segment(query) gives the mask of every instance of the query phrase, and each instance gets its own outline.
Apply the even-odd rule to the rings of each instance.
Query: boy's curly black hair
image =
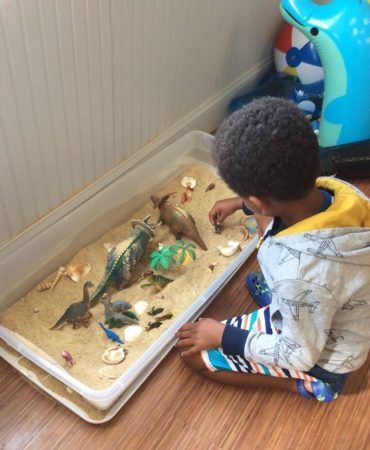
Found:
[[[281,201],[286,201],[303,198],[313,187],[319,172],[319,148],[317,138],[305,116],[293,102],[281,98],[266,97],[255,100],[226,119],[217,132],[213,154],[218,166],[220,174],[232,190],[242,197],[253,195],[258,197]]]

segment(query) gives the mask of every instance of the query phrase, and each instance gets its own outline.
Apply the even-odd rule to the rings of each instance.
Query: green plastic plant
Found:
[[[156,270],[162,269],[167,270],[172,266],[177,264],[182,265],[185,261],[188,256],[193,260],[197,259],[196,258],[195,248],[197,247],[192,242],[186,243],[182,240],[177,240],[175,245],[168,246],[164,246],[157,251],[151,253],[149,267]]]
[[[150,258],[151,260],[149,264],[149,267],[157,270],[161,268],[167,270],[171,266],[176,265],[176,249],[172,248],[174,246],[164,246],[159,250],[151,253]]]

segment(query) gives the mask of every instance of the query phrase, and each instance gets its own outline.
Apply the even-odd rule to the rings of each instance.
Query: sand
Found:
[[[147,268],[151,251],[158,250],[158,242],[166,245],[175,243],[175,239],[166,225],[158,227],[143,259],[136,268],[131,278],[129,286],[121,291],[113,291],[112,300],[125,300],[133,304],[141,300],[148,302],[149,306],[163,307],[165,312],[172,311],[174,318],[164,322],[162,326],[149,332],[143,331],[137,339],[124,345],[128,352],[125,360],[118,365],[108,366],[101,359],[103,352],[112,345],[96,322],[104,322],[104,310],[100,304],[90,310],[93,316],[87,329],[83,327],[73,330],[69,324],[57,330],[49,329],[57,320],[71,303],[82,300],[83,283],[88,280],[98,285],[104,273],[106,262],[106,250],[103,245],[107,242],[116,244],[125,239],[132,231],[131,219],[105,234],[100,239],[77,252],[71,263],[76,262],[92,265],[92,270],[85,278],[76,283],[64,276],[53,291],[49,290],[38,292],[36,287],[0,315],[0,323],[18,335],[20,340],[44,357],[52,360],[59,364],[74,377],[89,387],[100,390],[108,387],[134,363],[137,359],[193,302],[230,263],[233,257],[229,258],[220,255],[217,249],[218,245],[225,245],[228,240],[242,240],[239,225],[244,215],[240,210],[225,221],[225,227],[222,235],[216,234],[208,219],[208,212],[217,200],[234,196],[229,188],[214,174],[201,165],[194,165],[186,168],[181,175],[172,180],[162,191],[154,193],[159,196],[172,192],[177,192],[172,201],[187,209],[195,219],[199,232],[208,247],[208,252],[196,247],[197,260],[186,266],[177,266],[168,271],[165,275],[176,280],[161,291],[163,299],[157,297],[158,292],[151,287],[143,289],[138,281],[139,275]],[[180,205],[181,180],[184,175],[197,179],[197,186],[193,194],[193,201]],[[149,200],[133,217],[140,219],[151,213],[153,221],[157,222],[158,210],[153,210],[153,203]],[[67,367],[61,356],[62,350],[68,350],[76,362],[71,368]],[[152,318],[145,313],[140,318],[140,326],[145,327]],[[206,187],[212,182],[216,184],[215,189],[205,193]],[[124,328],[114,330],[122,339]],[[44,281],[52,281],[55,276],[54,272]],[[210,264],[216,265],[213,271],[208,268]],[[104,366],[106,373],[100,374]]]

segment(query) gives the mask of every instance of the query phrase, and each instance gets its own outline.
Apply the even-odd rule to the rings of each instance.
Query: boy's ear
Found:
[[[270,203],[267,199],[263,199],[259,197],[253,196],[248,196],[248,201],[252,204],[254,208],[257,213],[263,215],[267,215],[266,212],[269,211],[270,207]]]

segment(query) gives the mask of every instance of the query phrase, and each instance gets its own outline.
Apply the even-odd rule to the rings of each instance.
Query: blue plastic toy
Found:
[[[108,338],[114,342],[117,342],[121,344],[125,344],[124,343],[116,333],[104,327],[104,326],[102,323],[98,322],[99,326],[102,328],[105,333],[105,334],[107,337]]]
[[[311,0],[282,0],[280,7],[281,12],[285,20],[301,30],[314,44],[319,54],[325,73],[325,89],[320,129],[320,135],[319,140],[321,147],[332,147],[354,142],[370,139],[370,122],[369,118],[370,104],[370,0],[335,0],[320,4]]]

